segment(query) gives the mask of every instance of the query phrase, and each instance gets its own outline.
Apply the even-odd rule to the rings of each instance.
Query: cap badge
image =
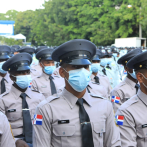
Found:
[[[143,65],[138,66],[141,68],[142,66]]]
[[[62,62],[62,60],[59,61]]]
[[[127,61],[124,62],[127,63]]]

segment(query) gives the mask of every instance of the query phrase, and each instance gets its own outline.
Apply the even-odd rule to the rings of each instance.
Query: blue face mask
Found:
[[[93,73],[97,73],[100,67],[100,63],[92,63],[91,65],[91,69]]]
[[[79,69],[73,70],[72,70],[68,72],[64,69],[68,74],[69,72],[69,76],[68,80],[65,78],[74,90],[78,92],[82,92],[87,86],[90,80],[90,72],[84,68]]]
[[[135,79],[137,79],[136,75],[133,69],[133,73],[127,72]]]
[[[32,80],[31,75],[14,76],[14,77],[16,77],[16,82],[15,83],[22,89],[24,89],[30,86],[29,86]],[[12,75],[13,76],[13,75]]]
[[[49,75],[51,75],[54,71],[56,69],[55,66],[44,66],[44,72]]]
[[[0,63],[0,73],[5,74],[8,72],[6,70],[5,72],[2,68],[2,66],[5,62],[6,61]]]
[[[100,65],[104,67],[107,65],[107,61],[106,58],[102,58],[100,62]]]

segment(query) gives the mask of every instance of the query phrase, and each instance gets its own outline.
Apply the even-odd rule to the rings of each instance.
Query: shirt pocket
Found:
[[[104,136],[103,138],[105,131],[105,121],[102,121],[98,122],[93,122],[93,136],[94,146],[103,147],[103,140]]]
[[[140,147],[147,147],[147,128],[137,127],[137,146]]]
[[[76,127],[73,125],[65,125],[67,126],[59,125],[55,125],[57,126],[53,126],[53,134],[55,135],[57,140],[58,140],[57,146],[68,147],[76,147],[76,142],[75,144],[76,140],[76,137],[74,135],[76,131]]]
[[[22,111],[17,111],[15,112],[7,112],[7,117],[10,122],[11,122],[18,121],[16,120],[22,119]]]

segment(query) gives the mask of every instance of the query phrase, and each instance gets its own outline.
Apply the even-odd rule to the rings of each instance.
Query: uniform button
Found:
[[[103,131],[103,130],[104,129],[100,130]]]
[[[65,132],[63,132],[63,135],[65,135]]]

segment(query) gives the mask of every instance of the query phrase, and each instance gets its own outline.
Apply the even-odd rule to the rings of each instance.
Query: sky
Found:
[[[33,10],[37,9],[42,8],[42,4],[43,4],[45,0],[0,0],[0,13],[5,13],[9,10],[25,11],[26,10]]]

